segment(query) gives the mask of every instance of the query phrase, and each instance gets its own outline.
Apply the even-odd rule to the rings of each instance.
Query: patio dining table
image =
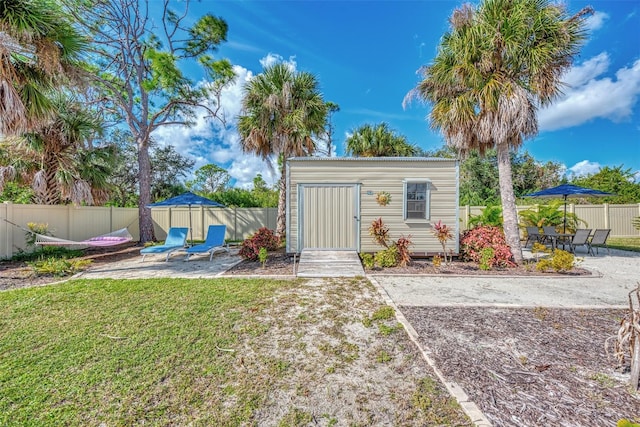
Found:
[[[566,245],[570,245],[571,242],[575,235],[575,233],[558,233],[557,236],[553,236],[555,241],[553,245],[557,250],[558,244],[561,244],[564,251]]]

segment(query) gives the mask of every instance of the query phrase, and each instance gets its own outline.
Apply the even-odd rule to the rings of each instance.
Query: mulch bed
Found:
[[[424,259],[414,259],[406,267],[379,268],[375,268],[366,272],[370,274],[401,274],[414,275],[418,274],[433,275],[449,275],[453,276],[458,275],[513,276],[536,276],[540,277],[561,275],[566,276],[589,276],[593,273],[583,268],[575,268],[567,272],[560,272],[552,271],[542,272],[535,270],[535,262],[528,262],[521,266],[506,268],[494,267],[489,270],[482,270],[477,263],[467,262],[454,258],[453,262],[446,265],[444,263],[438,267],[433,266],[432,261]]]
[[[430,351],[430,356],[446,377],[457,382],[480,408],[495,426],[614,426],[622,418],[640,420],[640,394],[631,392],[627,385],[629,380],[629,366],[616,370],[616,361],[605,352],[605,341],[616,333],[625,311],[609,309],[595,310],[497,308],[407,307],[400,308],[418,333],[422,344]]]
[[[294,257],[286,254],[283,248],[281,250],[270,252],[266,263],[264,267],[259,261],[244,260],[226,272],[225,274],[232,275],[288,275],[293,276],[294,272]]]
[[[58,277],[46,275],[36,275],[27,263],[7,260],[0,262],[0,290],[6,290],[43,285],[67,279],[64,277]],[[140,256],[139,252],[142,247],[133,242],[116,247],[99,247],[86,249],[81,259],[91,259],[93,266],[107,264]]]

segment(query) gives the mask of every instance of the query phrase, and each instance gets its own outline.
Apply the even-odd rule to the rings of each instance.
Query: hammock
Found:
[[[17,227],[24,231],[32,234],[36,237],[35,242],[36,245],[47,246],[67,246],[79,249],[90,247],[106,247],[113,246],[128,242],[133,240],[133,236],[129,232],[127,227],[105,234],[94,237],[81,241],[74,241],[40,234],[25,228],[6,219],[7,218],[2,218],[4,221]]]
[[[68,246],[77,248],[96,247],[103,247],[114,246],[134,240],[132,236],[129,232],[127,228],[123,228],[107,234],[94,237],[81,241],[73,241],[44,235],[37,233],[32,233],[36,236],[35,244],[43,246]]]

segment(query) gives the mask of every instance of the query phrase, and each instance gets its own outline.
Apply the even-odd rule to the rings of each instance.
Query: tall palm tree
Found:
[[[0,159],[0,191],[4,182],[10,180],[18,180],[31,183],[35,196],[35,202],[39,204],[52,205],[70,201],[76,204],[98,204],[107,200],[109,183],[107,179],[113,167],[113,152],[108,148],[93,148],[86,143],[102,131],[100,122],[92,112],[65,95],[57,94],[50,98],[54,108],[49,120],[40,122],[32,132],[26,133],[19,137],[5,138]]]
[[[316,151],[316,143],[314,139],[322,136],[326,130],[328,111],[328,104],[323,100],[316,77],[312,74],[305,72],[295,72],[285,64],[279,63],[265,68],[263,72],[245,84],[242,111],[238,121],[238,128],[241,138],[241,143],[244,151],[253,153],[268,161],[272,168],[274,160],[282,160],[276,234],[284,235],[286,227],[285,207],[286,199],[286,159],[291,156],[310,156]]]
[[[419,151],[416,146],[409,143],[404,136],[398,135],[388,127],[387,123],[382,123],[375,126],[368,124],[363,125],[356,129],[346,140],[346,151],[348,155],[366,157],[388,157],[413,156],[417,155]]]
[[[587,7],[574,16],[568,16],[564,7],[545,0],[486,0],[475,8],[467,4],[456,10],[450,19],[451,29],[444,35],[433,63],[421,70],[424,79],[405,97],[405,103],[416,97],[431,103],[433,107],[429,116],[432,127],[442,132],[448,145],[454,147],[463,155],[471,150],[477,150],[482,154],[489,148],[496,147],[505,236],[515,260],[518,264],[523,261],[512,180],[510,151],[518,149],[526,138],[532,137],[538,133],[537,108],[549,104],[561,91],[561,79],[563,72],[567,70],[585,37],[585,19],[593,10]]]
[[[50,0],[1,0],[0,5],[0,134],[13,135],[28,131],[40,120],[47,118],[51,108],[51,103],[45,94],[52,89],[79,77],[80,56],[87,46],[86,40],[81,36],[61,10],[58,2]]]

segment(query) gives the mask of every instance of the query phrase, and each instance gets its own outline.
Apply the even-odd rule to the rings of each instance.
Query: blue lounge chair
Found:
[[[150,246],[142,249],[140,252],[143,257],[141,261],[144,261],[145,256],[151,254],[166,254],[166,258],[165,261],[168,261],[170,255],[175,251],[184,248],[186,241],[188,232],[188,228],[184,227],[171,227],[168,232],[166,240],[163,245]]]
[[[229,252],[228,246],[225,245],[226,225],[209,225],[206,238],[204,243],[190,247],[186,249],[187,255],[185,261],[188,261],[191,255],[196,254],[204,254],[209,253],[211,262],[215,252],[219,250],[224,250]]]

